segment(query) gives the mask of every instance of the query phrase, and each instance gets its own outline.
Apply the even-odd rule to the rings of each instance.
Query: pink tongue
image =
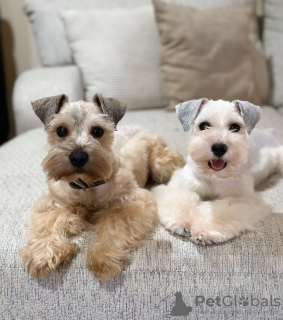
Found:
[[[211,167],[216,170],[218,170],[223,169],[223,168],[225,164],[225,162],[221,159],[217,159],[219,160],[212,160],[211,163]]]

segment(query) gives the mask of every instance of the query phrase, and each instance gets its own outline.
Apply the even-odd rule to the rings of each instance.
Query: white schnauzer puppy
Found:
[[[45,129],[48,135],[49,151],[42,164],[44,170],[47,174],[48,191],[41,197],[35,206],[28,224],[30,231],[26,246],[21,251],[21,256],[28,272],[37,277],[45,277],[73,255],[78,246],[69,239],[88,228],[95,228],[97,235],[89,246],[87,256],[87,265],[97,278],[106,279],[121,272],[130,251],[138,247],[147,236],[154,230],[157,220],[157,206],[153,196],[149,191],[143,188],[149,175],[156,183],[168,182],[174,169],[184,166],[184,159],[179,153],[168,147],[162,138],[146,131],[136,128],[115,131],[117,124],[125,114],[126,106],[117,100],[96,94],[91,102],[80,101],[68,103],[67,97],[62,95],[40,99],[32,103],[35,112],[45,125]]]
[[[260,107],[247,102],[238,100],[231,102],[201,99],[184,102],[176,106],[177,115],[182,124],[184,131],[188,131],[189,142],[187,163],[184,168],[176,170],[167,186],[163,185],[155,187],[152,191],[156,197],[159,209],[159,218],[162,225],[174,233],[188,237],[197,244],[205,245],[224,242],[237,236],[245,230],[253,230],[257,224],[269,215],[272,210],[270,206],[264,202],[259,192],[255,192],[255,187],[278,169],[283,170],[283,147],[272,148],[264,147],[259,150],[257,162],[252,164],[248,161],[249,151],[249,135],[260,117]]]

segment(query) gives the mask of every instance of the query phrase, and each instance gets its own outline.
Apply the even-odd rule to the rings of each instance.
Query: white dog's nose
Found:
[[[220,158],[221,157],[227,152],[227,148],[228,149],[226,144],[220,143],[216,143],[212,145],[211,149],[214,155]]]

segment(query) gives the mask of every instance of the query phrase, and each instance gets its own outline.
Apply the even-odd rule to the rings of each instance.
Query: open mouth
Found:
[[[218,171],[222,170],[227,166],[227,162],[226,162],[221,159],[216,159],[218,160],[211,160],[208,162],[208,166],[212,169],[216,171]]]

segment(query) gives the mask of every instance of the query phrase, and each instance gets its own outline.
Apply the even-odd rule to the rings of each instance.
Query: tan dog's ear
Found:
[[[68,102],[68,98],[66,95],[62,94],[62,95],[55,96],[43,98],[35,101],[31,102],[33,109],[36,114],[44,124],[45,125],[47,125],[51,120],[54,114],[58,113],[63,104]]]
[[[127,108],[126,104],[122,103],[119,101],[113,98],[104,97],[103,95],[99,94],[95,94],[93,98],[93,102],[97,105],[99,106],[103,113],[108,115],[113,122],[114,122],[116,126],[117,124],[123,117],[125,113]]]
[[[236,108],[238,109],[245,123],[248,133],[252,133],[251,132],[259,120],[260,118],[261,112],[261,108],[258,106],[251,103],[247,101],[236,100],[232,102],[235,103]]]
[[[190,126],[197,116],[200,110],[201,106],[202,106],[209,101],[205,98],[201,99],[195,100],[190,100],[179,104],[175,107],[177,115],[183,127],[184,131],[188,131]]]

